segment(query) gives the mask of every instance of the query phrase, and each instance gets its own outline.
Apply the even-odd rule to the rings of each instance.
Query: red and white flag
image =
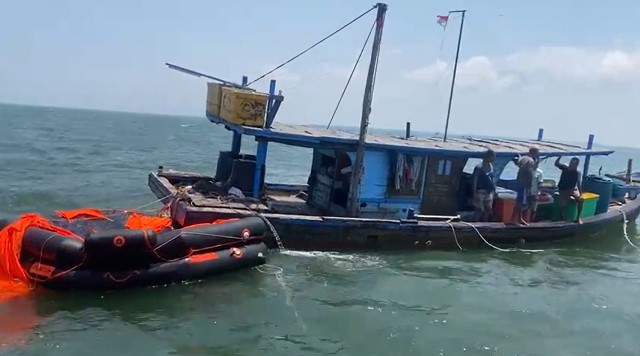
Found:
[[[437,18],[437,23],[443,27],[446,27],[449,16],[447,15],[438,15]]]

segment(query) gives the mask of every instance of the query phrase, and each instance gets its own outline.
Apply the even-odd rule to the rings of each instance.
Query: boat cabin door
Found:
[[[421,208],[421,214],[428,215],[443,215],[452,216],[457,215],[461,176],[466,160],[462,158],[449,156],[430,156],[427,161],[427,169],[426,173],[425,186],[423,190],[423,200]]]

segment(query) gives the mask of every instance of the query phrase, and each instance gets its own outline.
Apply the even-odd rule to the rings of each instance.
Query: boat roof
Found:
[[[397,136],[368,134],[366,140],[367,149],[392,150],[405,153],[424,154],[434,154],[451,155],[480,158],[488,149],[492,149],[499,156],[511,156],[528,153],[530,147],[534,146],[538,148],[542,157],[555,156],[585,156],[608,155],[615,151],[607,150],[588,149],[575,145],[544,140],[527,140],[465,137],[461,138],[448,138],[446,142],[440,137],[412,137],[408,139]],[[214,116],[206,115],[210,121],[217,124],[224,124],[226,128],[239,134],[253,136],[267,141],[302,147],[315,148],[335,148],[342,147],[355,149],[358,142],[358,134],[336,129],[327,129],[309,125],[302,125],[275,123],[269,128],[262,128],[233,124]]]

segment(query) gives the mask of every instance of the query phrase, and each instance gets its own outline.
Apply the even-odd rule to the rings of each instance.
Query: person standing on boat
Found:
[[[528,155],[522,156],[518,155],[514,160],[514,162],[519,169],[517,176],[517,188],[516,192],[517,196],[517,200],[512,217],[512,224],[529,225],[523,218],[523,212],[528,208],[528,199],[534,177],[539,161],[539,150],[536,146],[529,149]]]
[[[535,216],[537,208],[538,202],[538,195],[540,190],[540,186],[543,181],[543,173],[540,168],[536,168],[527,200],[527,205],[525,221],[529,223],[535,221]]]
[[[575,222],[582,223],[581,216],[583,204],[582,193],[581,195],[582,189],[580,179],[581,174],[578,168],[580,162],[579,158],[575,157],[571,158],[568,166],[564,164],[560,163],[561,157],[558,157],[555,162],[555,166],[562,171],[557,187],[559,195],[558,200],[558,205],[560,209],[560,216],[561,220],[565,220],[565,209],[571,199],[577,202],[577,216]]]
[[[474,169],[472,178],[473,190],[473,198],[475,210],[475,214],[476,221],[484,222],[489,221],[492,213],[494,198],[496,187],[495,177],[493,163],[495,160],[495,152],[489,148],[485,154],[481,162]]]

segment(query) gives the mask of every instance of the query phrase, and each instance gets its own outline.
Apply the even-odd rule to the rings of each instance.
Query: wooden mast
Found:
[[[455,59],[452,77],[452,81],[450,91],[450,95],[448,104],[448,108],[445,127],[443,142],[447,140],[449,121],[451,109],[453,95],[456,76],[460,47],[463,29],[464,21],[466,10],[456,10],[454,11],[450,11],[449,15],[453,13],[461,13],[462,15],[460,26],[457,46]]]
[[[377,11],[376,26],[369,67],[366,82],[363,103],[358,144],[356,158],[352,171],[349,193],[349,199],[347,207],[347,211],[349,215],[355,217],[359,216],[360,207],[359,202],[361,183],[362,177],[364,173],[364,161],[365,145],[373,96],[373,92],[382,36],[384,21],[387,8],[387,4],[383,3],[376,3]]]

